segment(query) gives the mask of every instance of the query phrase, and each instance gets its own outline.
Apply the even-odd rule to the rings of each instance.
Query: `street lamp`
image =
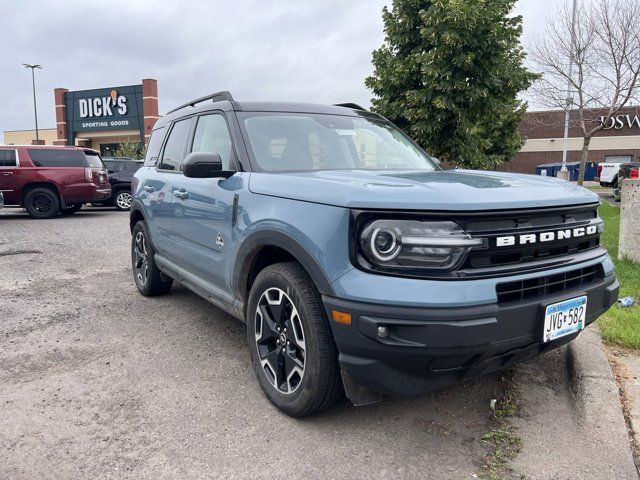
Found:
[[[39,143],[39,132],[38,128],[37,107],[36,99],[35,84],[35,69],[42,69],[42,66],[38,64],[29,64],[23,63],[23,66],[32,70],[32,76],[33,98],[34,106],[35,124],[36,138],[36,142]]]
[[[569,128],[569,111],[573,103],[572,86],[573,60],[573,56],[575,51],[576,37],[576,13],[578,0],[573,0],[571,34],[571,49],[569,57],[569,68],[567,84],[564,129],[562,163],[561,171],[564,179],[569,179],[567,164],[568,138]]]

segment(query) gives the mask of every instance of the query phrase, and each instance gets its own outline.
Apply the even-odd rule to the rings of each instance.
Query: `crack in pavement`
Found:
[[[11,250],[0,251],[0,257],[7,256],[26,254],[42,254],[42,250],[32,249],[9,249]]]

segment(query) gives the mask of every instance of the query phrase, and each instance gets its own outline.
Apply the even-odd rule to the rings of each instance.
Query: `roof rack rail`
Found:
[[[220,91],[191,101],[184,104],[167,112],[167,115],[174,112],[190,106],[193,107],[197,104],[208,100],[212,100],[213,102],[226,100],[231,102],[235,101],[229,91]]]
[[[366,109],[359,105],[354,103],[341,103],[337,104],[334,104],[334,106],[349,108],[357,110],[366,111],[368,111]]]

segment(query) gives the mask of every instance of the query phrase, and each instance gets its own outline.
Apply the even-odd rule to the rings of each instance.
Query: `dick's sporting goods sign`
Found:
[[[67,130],[70,144],[72,144],[76,133],[81,132],[119,130],[138,130],[144,140],[144,134],[142,85],[125,86],[69,92],[65,95],[67,123]]]

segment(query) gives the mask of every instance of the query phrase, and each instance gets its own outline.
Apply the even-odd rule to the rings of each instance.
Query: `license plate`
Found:
[[[548,342],[573,333],[580,331],[585,328],[587,300],[587,296],[582,296],[546,306],[543,336],[543,342]]]

